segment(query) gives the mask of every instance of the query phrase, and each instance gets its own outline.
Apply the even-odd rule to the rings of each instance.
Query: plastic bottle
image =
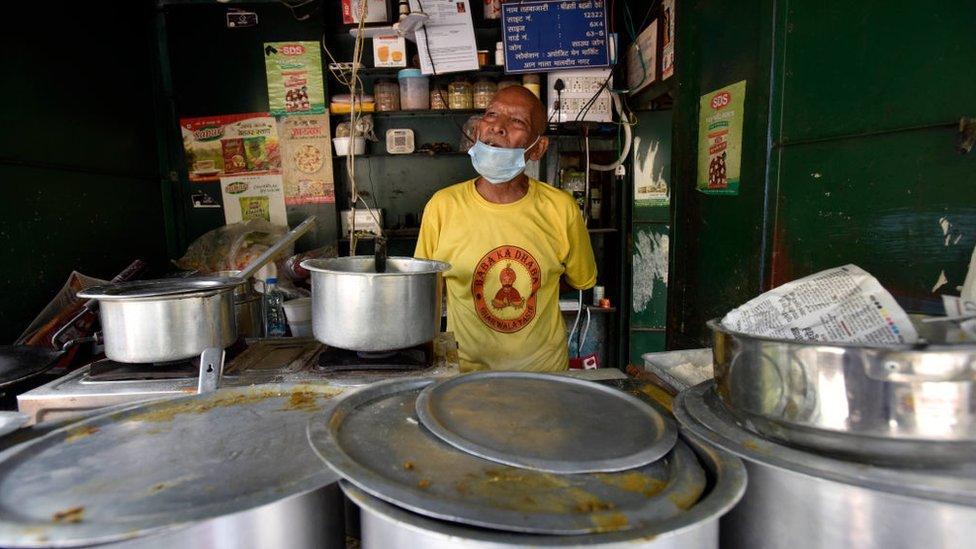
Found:
[[[273,277],[266,278],[266,285],[263,304],[265,329],[265,335],[270,338],[275,337],[281,337],[285,336],[286,330],[286,320],[282,304],[284,300],[283,295],[277,287],[277,278]]]

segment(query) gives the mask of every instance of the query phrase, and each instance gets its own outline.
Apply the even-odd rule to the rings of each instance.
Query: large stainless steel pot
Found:
[[[199,355],[204,349],[214,347],[226,348],[236,340],[237,334],[234,307],[234,289],[242,283],[241,278],[201,277],[196,278],[149,280],[94,287],[78,293],[79,297],[98,300],[106,357],[119,362],[132,363],[153,363],[187,359]]]
[[[682,435],[682,439],[694,450],[711,479],[709,491],[687,511],[672,518],[632,530],[589,535],[561,536],[522,534],[465,526],[455,523],[427,518],[372,497],[346,481],[339,483],[348,497],[359,506],[361,513],[362,546],[366,549],[411,549],[421,547],[429,549],[538,547],[543,546],[654,549],[718,548],[719,519],[737,503],[745,490],[746,478],[741,461],[727,453],[716,449],[691,436]]]
[[[674,412],[683,427],[709,442],[744,459],[749,477],[748,489],[741,502],[721,521],[721,546],[732,549],[828,549],[845,548],[860,549],[935,548],[970,547],[976,536],[976,473],[972,467],[952,469],[886,468],[832,458],[782,445],[759,437],[741,426],[714,394],[711,381],[681,392],[675,401]]]
[[[797,342],[752,336],[728,330],[716,319],[708,323],[714,335],[713,356],[718,395],[734,414],[745,420],[760,433],[794,444],[882,461],[970,461],[976,450],[976,346],[932,343],[913,346],[875,346]],[[930,326],[924,326],[930,338],[937,336]]]
[[[305,260],[300,265],[311,272],[313,333],[317,340],[333,347],[359,351],[383,351],[406,348],[433,340],[439,330],[441,318],[441,302],[444,272],[450,269],[450,265],[444,262],[402,257],[388,257],[385,272],[376,273],[374,256],[353,256],[347,257]]]
[[[261,338],[264,333],[264,327],[262,305],[262,295],[253,289],[253,279],[248,279],[234,289],[235,317],[238,335],[247,338]],[[218,277],[239,278],[241,270],[230,270],[213,273]]]

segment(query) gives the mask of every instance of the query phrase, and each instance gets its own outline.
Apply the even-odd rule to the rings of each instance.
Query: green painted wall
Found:
[[[674,158],[673,259],[669,311],[669,346],[699,346],[709,340],[703,323],[769,288],[819,270],[853,262],[873,273],[909,310],[940,312],[939,292],[953,293],[962,280],[976,237],[976,154],[961,156],[953,150],[958,117],[976,115],[976,48],[972,48],[976,4],[959,0],[922,6],[905,2],[812,2],[760,0],[726,3],[710,0],[690,0],[678,3]],[[736,197],[706,196],[695,191],[698,98],[707,91],[744,79],[748,81],[743,147],[742,195]],[[943,271],[949,282],[933,293],[933,287]]]
[[[0,40],[4,56],[0,118],[0,183],[3,195],[0,210],[0,278],[6,290],[0,302],[0,342],[11,342],[59,289],[73,269],[98,277],[110,278],[137,257],[159,263],[166,261],[162,200],[158,176],[153,103],[151,13],[149,2],[77,3],[18,3],[16,19],[8,13]]]

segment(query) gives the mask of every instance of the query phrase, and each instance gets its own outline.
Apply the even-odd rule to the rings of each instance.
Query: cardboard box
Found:
[[[405,37],[394,35],[392,36],[377,36],[373,38],[373,61],[374,67],[407,67]]]

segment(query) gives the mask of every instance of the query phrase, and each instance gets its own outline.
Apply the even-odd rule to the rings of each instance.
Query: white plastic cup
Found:
[[[283,306],[286,318],[291,326],[292,323],[298,323],[311,322],[312,316],[312,301],[310,297],[303,297],[283,302]]]
[[[311,321],[305,322],[293,322],[289,321],[289,326],[291,331],[292,337],[299,337],[303,338],[312,337],[312,325]]]
[[[593,306],[598,307],[600,306],[600,302],[605,296],[605,286],[593,286]]]
[[[360,155],[365,154],[365,137],[359,137],[351,138],[349,137],[337,137],[333,139],[333,144],[336,152],[336,156],[344,156],[349,155],[350,139],[353,139],[353,150],[355,155]]]

